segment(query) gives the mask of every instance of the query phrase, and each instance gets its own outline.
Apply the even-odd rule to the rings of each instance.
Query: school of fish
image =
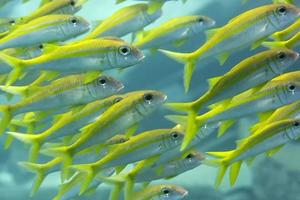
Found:
[[[274,155],[286,144],[300,138],[300,79],[299,54],[296,50],[300,45],[300,9],[294,0],[275,0],[266,5],[254,8],[238,15],[220,27],[216,28],[216,21],[208,16],[196,15],[176,17],[151,29],[143,30],[163,15],[162,7],[167,6],[169,0],[144,0],[132,5],[123,7],[104,20],[95,22],[92,29],[91,22],[75,14],[82,9],[89,0],[41,0],[39,7],[29,15],[17,18],[0,18],[0,94],[6,98],[9,103],[0,105],[0,135],[6,139],[4,148],[9,149],[15,138],[29,147],[28,160],[18,162],[21,167],[37,175],[32,187],[31,196],[36,194],[46,177],[53,172],[60,172],[62,184],[57,187],[57,194],[49,199],[58,200],[66,200],[85,195],[93,194],[100,185],[104,183],[112,185],[109,200],[120,200],[122,195],[125,200],[173,200],[188,199],[188,188],[170,184],[151,184],[156,180],[171,179],[202,164],[219,168],[215,183],[219,187],[225,174],[229,168],[229,182],[233,186],[237,180],[241,166],[244,161],[250,166],[256,156],[264,153],[268,156]],[[121,93],[125,86],[118,80],[104,72],[110,70],[125,70],[136,65],[142,65],[142,61],[153,54],[162,54],[184,65],[183,83],[185,92],[189,91],[192,75],[198,65],[205,67],[200,61],[213,57],[218,59],[222,66],[230,56],[242,49],[261,47],[265,49],[247,58],[243,58],[225,74],[208,79],[209,89],[192,102],[167,102],[167,96],[163,92],[155,90],[144,90]],[[246,138],[242,138],[237,142],[235,150],[200,152],[196,149],[202,140],[218,129],[218,138],[228,133],[230,128],[241,118],[257,114],[259,122],[252,125]],[[152,113],[164,106],[171,111],[181,112],[181,115],[167,115],[166,118],[174,123],[173,127],[138,132],[139,124]],[[179,48],[189,40],[206,32],[206,41],[192,52],[182,53],[164,49],[169,44]],[[0,8],[10,1],[0,0]],[[116,0],[116,4],[120,4],[126,0]],[[132,38],[126,41],[123,37],[128,35]],[[107,200],[101,196],[94,199]],[[183,4],[189,0],[177,1]],[[142,188],[136,186],[142,182]]]

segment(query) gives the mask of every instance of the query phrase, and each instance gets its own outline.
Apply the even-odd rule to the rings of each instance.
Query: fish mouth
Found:
[[[138,56],[138,62],[140,62],[145,59],[146,56],[141,52],[140,52]]]
[[[163,103],[164,102],[167,100],[167,95],[163,94],[161,99]]]
[[[187,190],[183,190],[182,192],[181,190],[182,197],[187,197],[189,193]]]
[[[300,53],[296,52],[292,55],[292,57],[294,60],[298,60],[299,56],[299,54]]]

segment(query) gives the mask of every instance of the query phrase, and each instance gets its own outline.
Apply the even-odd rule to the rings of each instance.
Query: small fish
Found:
[[[105,99],[96,101],[88,104],[83,108],[79,111],[75,113],[72,111],[66,113],[61,116],[56,120],[53,123],[49,128],[44,131],[40,133],[30,134],[19,133],[13,132],[7,132],[7,134],[11,135],[15,138],[19,140],[32,145],[30,153],[29,162],[36,162],[37,158],[39,152],[40,146],[47,142],[51,142],[63,137],[71,135],[74,135],[79,132],[81,128],[93,122],[108,108],[114,104],[122,100],[123,95],[115,95]]]
[[[153,11],[149,10],[150,7],[146,4],[138,4],[125,7],[116,12],[109,17],[103,21],[90,33],[84,39],[93,39],[102,37],[107,36],[112,36],[121,37],[126,35],[130,33],[134,33],[140,31],[146,26],[152,23],[162,15],[162,10],[159,8]]]
[[[272,80],[268,83],[260,90],[251,94],[244,98],[238,96],[234,98],[231,102],[225,105],[221,105],[217,106],[213,109],[206,113],[197,117],[196,116],[196,121],[195,126],[193,130],[196,130],[203,125],[207,123],[213,123],[228,120],[234,120],[238,118],[252,114],[258,113],[263,113],[272,110],[276,109],[283,106],[294,102],[300,99],[300,75],[299,71],[294,72],[282,75]],[[186,132],[185,140],[182,145],[182,149],[185,149],[195,136],[195,133]],[[185,124],[187,117],[183,116],[167,116],[168,119],[177,123],[181,124]]]
[[[198,15],[196,16],[186,16],[174,18],[168,21],[153,29],[147,31],[141,32],[137,36],[137,41],[133,44],[142,49],[153,49],[160,47],[165,44],[173,43],[177,46],[184,43],[185,41],[194,36],[197,35],[205,30],[214,26],[215,22],[213,19],[203,16]]]
[[[9,85],[19,78],[24,72],[44,71],[61,72],[59,73],[73,74],[94,71],[102,71],[112,69],[120,69],[129,67],[141,62],[144,58],[143,53],[136,47],[120,40],[113,40],[104,38],[104,39],[87,40],[75,44],[71,44],[59,47],[48,53],[36,58],[28,60],[21,60],[6,55],[0,54],[0,64],[1,68],[0,73],[9,73],[12,68],[14,69],[11,73],[7,83]]]
[[[96,100],[107,97],[120,91],[124,86],[118,81],[111,77],[105,76],[101,76],[97,78],[90,79],[83,75],[76,75],[72,76],[66,77],[59,81],[57,81],[50,85],[45,87],[41,90],[22,100],[21,101],[11,105],[1,105],[0,109],[4,114],[2,117],[0,124],[0,133],[2,133],[6,130],[7,126],[13,117],[23,113],[36,111],[47,110],[58,108],[70,107],[79,105],[83,105]]]
[[[32,188],[31,195],[32,196],[37,192],[40,186],[46,177],[51,174],[60,171],[60,165],[64,159],[60,158],[55,158],[45,163],[40,164],[31,162],[19,162],[19,165],[24,168],[36,174],[36,178],[35,183],[34,183]],[[112,138],[108,141],[106,141],[106,145],[107,144],[106,148],[99,152],[93,153],[95,152],[88,152],[79,156],[75,156],[74,161],[77,164],[94,162],[98,160],[107,154],[107,149],[112,148],[112,145],[114,145],[122,143],[128,140],[123,135],[122,138],[124,139],[120,140],[121,136],[117,137]],[[59,195],[63,195],[68,190],[64,187],[60,189]],[[106,171],[105,169],[104,174],[109,171],[111,171],[111,168]],[[103,176],[103,174],[100,175]]]
[[[188,194],[188,191],[183,188],[179,186],[167,184],[164,184],[160,185],[155,185],[146,187],[145,189],[141,191],[136,193],[132,196],[132,200],[149,200],[147,199],[156,200],[180,200],[186,198]]]
[[[224,104],[229,103],[232,97],[249,89],[263,84],[281,74],[289,70],[289,68],[299,59],[299,53],[286,49],[274,49],[272,50],[266,51],[259,53],[244,60],[235,66],[228,72],[221,76],[213,78],[208,80],[210,87],[206,93],[194,101],[185,103],[170,103],[165,105],[172,109],[178,111],[183,111],[188,113],[187,131],[193,135],[197,131],[195,128],[195,118],[201,109],[221,101]],[[224,133],[225,130],[219,133]]]
[[[272,156],[277,152],[287,143],[299,139],[300,135],[300,124],[299,120],[291,120],[290,119],[276,122],[269,124],[257,133],[248,137],[237,142],[237,148],[231,151],[221,152],[208,152],[208,154],[216,157],[219,159],[211,160],[207,160],[203,162],[207,164],[220,167],[216,181],[217,188],[221,183],[227,169],[227,168],[231,166],[230,175],[230,181],[231,185],[234,185],[238,176],[242,162],[246,160],[250,162],[258,155],[265,152],[268,156]]]
[[[199,166],[205,158],[205,157],[206,156],[201,153],[196,151],[192,151],[192,152],[187,154],[184,158],[177,158],[177,159],[163,165],[158,166],[154,163],[152,166],[143,168],[137,172],[135,174],[135,168],[132,169],[134,176],[134,180],[136,183],[143,182],[148,182],[160,179],[167,179],[172,178],[187,171],[191,170]],[[127,173],[130,175],[131,173],[132,172]]]
[[[4,37],[14,26],[15,24],[15,20],[11,18],[0,18],[0,38]]]
[[[274,34],[271,36],[277,40],[281,41],[284,40],[288,40],[290,39],[299,32],[300,32],[300,19],[297,20],[297,21],[286,29],[279,32],[274,33]]]
[[[262,46],[264,46],[268,48],[277,48],[281,47],[286,48],[295,48],[299,46],[300,46],[300,32],[299,32],[290,39],[286,41],[280,41],[268,42],[264,42],[263,41]]]
[[[20,17],[22,18],[17,19],[17,24],[24,24],[29,22],[35,19],[43,16],[57,14],[70,15],[74,14],[79,11],[82,7],[82,5],[88,0],[51,0],[51,1],[42,6],[36,10],[32,13],[25,17]]]
[[[272,4],[259,7],[248,11],[236,17],[230,21],[224,26],[218,29],[213,30],[209,32],[211,36],[208,39],[206,43],[192,53],[179,53],[163,50],[159,50],[164,54],[177,61],[185,64],[184,77],[184,81],[185,91],[188,91],[193,72],[196,66],[197,62],[201,59],[213,56],[217,57],[222,65],[227,59],[233,51],[250,46],[252,43],[252,48],[256,48],[268,37],[272,34],[278,31],[286,28],[295,22],[300,16],[300,9],[290,4]]]
[[[63,41],[73,38],[86,32],[89,30],[89,24],[86,20],[81,17],[69,15],[51,15],[47,16],[44,16],[33,20],[25,24],[20,25],[16,25],[14,29],[10,33],[4,37],[0,39],[0,49],[4,49],[16,47],[24,47],[29,46],[38,45],[42,43],[52,42]]]
[[[71,166],[71,168],[84,172],[85,176],[85,182],[83,183],[81,192],[86,190],[96,175],[103,170],[109,168],[118,166],[122,166],[142,160],[156,156],[158,156],[168,150],[180,144],[183,138],[184,134],[177,130],[171,129],[158,129],[144,132],[130,138],[127,142],[120,144],[105,156],[101,159],[96,162],[88,164],[76,165]]]
[[[269,124],[273,123],[274,122],[286,119],[299,119],[300,117],[300,101],[296,101],[296,102],[287,105],[277,109],[265,120],[260,122],[256,124],[251,127],[251,134],[256,134],[256,132],[260,130]]]
[[[80,189],[80,182],[84,181],[84,176],[83,176],[80,174],[76,174],[72,179],[65,183],[64,183],[61,185],[58,193],[52,200],[67,200],[79,198],[85,196],[89,196],[96,191],[96,190],[102,183],[103,182],[98,179],[95,179],[85,193],[81,195],[79,195]],[[112,175],[115,171],[114,169],[107,169],[109,170],[105,170],[101,175],[104,176],[108,176]]]
[[[127,97],[123,98],[120,102],[118,102],[113,105],[103,113],[101,117],[92,124],[82,128],[81,131],[81,137],[69,146],[64,146],[53,148],[43,149],[40,153],[51,156],[60,157],[64,158],[66,167],[72,163],[72,157],[85,149],[97,144],[103,144],[103,142],[114,136],[118,134],[123,134],[127,129],[130,133],[132,129],[136,129],[137,124],[155,110],[159,108],[166,99],[166,95],[158,91],[151,91],[140,91],[129,93]]]

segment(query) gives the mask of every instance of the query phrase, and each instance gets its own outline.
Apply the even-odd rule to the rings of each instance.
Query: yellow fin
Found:
[[[217,77],[216,77],[208,79],[209,87],[210,88],[211,88],[224,76],[219,76]]]
[[[138,128],[138,124],[136,124],[132,126],[128,129],[127,130],[125,134],[125,137],[128,138],[132,136],[137,130]]]
[[[225,52],[216,56],[220,64],[220,65],[224,65],[225,61],[226,62],[230,55],[230,52]]]
[[[272,111],[268,111],[258,114],[260,122],[261,121],[262,121],[266,120],[273,114],[274,110],[270,110]]]
[[[244,143],[247,139],[248,138],[244,138],[236,141],[236,145],[239,146]]]
[[[219,152],[206,152],[207,154],[218,158],[224,158],[228,156],[235,151],[233,150],[229,151]]]
[[[232,99],[230,98],[231,99],[227,99],[211,105],[207,107],[211,108],[209,109],[214,109],[218,107],[224,107],[224,108],[228,106],[231,102]]]
[[[230,127],[235,124],[236,120],[225,120],[227,121],[222,121],[220,126],[218,130],[218,137],[219,137],[223,136]]]
[[[205,30],[206,38],[208,41],[216,32],[220,30],[220,28],[216,28],[214,29],[210,29],[206,31]]]
[[[237,161],[239,162],[234,163],[231,168],[230,171],[230,184],[232,187],[235,183],[237,179],[242,163],[242,161]]]
[[[271,157],[283,148],[284,145],[281,145],[277,147],[273,149],[272,149],[267,152],[266,153],[268,157]]]
[[[251,47],[251,50],[253,50],[259,47],[267,38],[263,38],[253,43]]]

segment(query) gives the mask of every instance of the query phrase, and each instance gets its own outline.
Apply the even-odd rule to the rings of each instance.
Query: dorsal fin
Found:
[[[220,28],[213,28],[215,29],[210,29],[205,31],[206,39],[209,40],[216,32],[220,30]]]
[[[211,88],[224,76],[217,76],[219,77],[215,77],[208,79],[209,88]]]

